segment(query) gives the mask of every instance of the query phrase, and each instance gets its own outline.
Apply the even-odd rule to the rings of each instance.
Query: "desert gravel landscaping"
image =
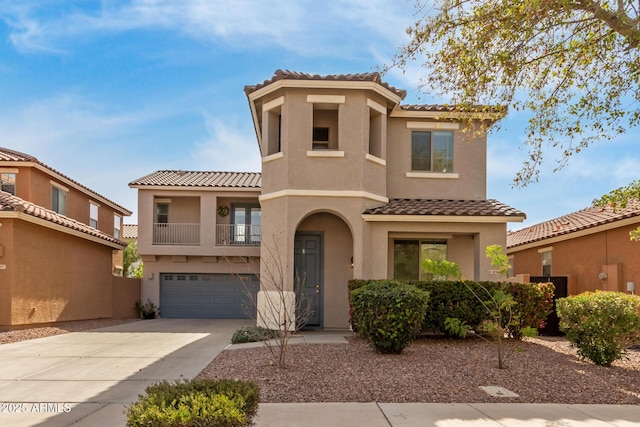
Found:
[[[62,334],[70,332],[75,332],[112,326],[124,323],[128,323],[138,321],[138,319],[125,319],[121,320],[113,319],[96,319],[94,320],[88,320],[65,322],[50,326],[46,326],[31,328],[19,329],[11,331],[0,331],[0,344],[4,344],[16,342]]]
[[[400,355],[386,355],[375,353],[364,339],[351,335],[349,344],[302,344],[289,346],[293,364],[286,369],[279,369],[273,364],[268,348],[246,348],[226,350],[210,363],[198,376],[216,379],[224,378],[254,381],[261,387],[261,402],[412,402],[471,403],[486,402],[521,403],[610,404],[640,404],[640,352],[635,350],[628,351],[628,359],[617,361],[609,369],[578,359],[575,352],[564,338],[546,337],[528,339],[524,342],[508,342],[509,350],[513,352],[507,362],[508,369],[498,370],[496,346],[478,338],[459,340],[432,338],[418,340]],[[493,397],[481,390],[479,386],[499,386],[518,394],[517,398]]]

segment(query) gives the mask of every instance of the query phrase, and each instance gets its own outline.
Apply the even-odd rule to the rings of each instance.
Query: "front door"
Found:
[[[294,268],[296,292],[297,298],[302,297],[301,304],[297,303],[298,312],[297,317],[308,317],[305,323],[306,327],[322,327],[322,321],[323,268],[323,236],[319,233],[296,233],[294,245]]]

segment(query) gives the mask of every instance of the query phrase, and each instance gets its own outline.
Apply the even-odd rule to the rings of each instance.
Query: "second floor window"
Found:
[[[121,238],[121,217],[117,215],[114,215],[114,238],[119,239]]]
[[[156,223],[161,224],[167,224],[168,222],[169,210],[169,205],[165,203],[158,203],[156,209]]]
[[[52,185],[52,200],[51,209],[61,215],[66,215],[66,202],[67,196],[66,191],[62,189]]]
[[[90,204],[90,219],[89,226],[93,228],[98,228],[98,205],[91,203]]]
[[[16,194],[16,173],[0,173],[0,190],[14,195]]]
[[[542,274],[544,276],[551,276],[552,272],[552,251],[544,251],[546,252],[541,252]]]
[[[261,211],[259,206],[253,205],[234,205],[232,208],[232,218],[234,226],[234,240],[237,244],[241,242],[248,243],[256,243],[260,241]]]
[[[411,162],[413,171],[419,171],[445,173],[449,173],[453,172],[453,132],[443,131],[412,131],[412,137]]]

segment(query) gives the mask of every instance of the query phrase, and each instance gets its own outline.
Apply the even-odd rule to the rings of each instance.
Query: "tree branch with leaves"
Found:
[[[540,168],[544,159],[543,152],[549,145],[560,150],[556,170],[562,167],[572,155],[590,146],[593,142],[612,139],[640,122],[638,81],[640,73],[638,49],[640,42],[640,4],[631,0],[484,0],[478,1],[458,0],[416,1],[417,21],[407,30],[410,40],[385,69],[396,67],[405,70],[410,63],[419,62],[424,70],[421,89],[450,97],[451,103],[462,106],[503,105],[515,110],[531,112],[525,145],[529,155],[515,178],[516,185],[525,185],[538,180]]]

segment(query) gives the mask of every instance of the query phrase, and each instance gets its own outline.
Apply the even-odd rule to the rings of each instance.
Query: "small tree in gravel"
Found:
[[[279,250],[281,237],[277,236],[273,239],[274,245],[267,244],[263,241],[261,245],[261,262],[264,266],[263,273],[260,277],[261,291],[256,299],[247,289],[249,296],[256,314],[258,326],[274,331],[274,339],[264,341],[270,352],[275,364],[280,368],[286,368],[290,363],[289,340],[302,329],[314,313],[313,305],[303,293],[304,277],[295,276],[293,291],[286,291],[285,286],[285,279],[286,265]]]

